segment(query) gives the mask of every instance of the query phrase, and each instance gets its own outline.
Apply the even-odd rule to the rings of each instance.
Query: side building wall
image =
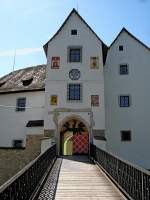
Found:
[[[24,92],[20,93],[4,94],[0,94],[0,137],[1,135],[0,144],[0,148],[12,147],[13,141],[14,140],[23,140],[23,147],[27,146],[26,145],[26,135],[43,134],[43,127],[30,128],[26,127],[28,121],[33,120],[43,120],[44,118],[44,109],[45,95],[44,91],[40,91],[36,92]],[[21,97],[25,97],[26,99],[26,107],[25,111],[16,111],[16,100]],[[30,108],[33,107],[35,108]]]
[[[150,80],[149,76],[150,72],[150,51],[128,34],[126,32],[122,32],[118,39],[114,43],[111,47],[108,52],[106,64],[105,69],[105,97],[106,119],[107,149],[121,157],[141,166],[147,169],[150,169],[149,149],[150,133],[149,125],[150,121]],[[129,95],[130,99],[130,107],[120,107],[119,102],[119,95]],[[131,141],[121,141],[121,130],[131,130]],[[119,75],[119,64],[127,64],[129,69],[129,75]],[[119,51],[119,45],[123,45],[123,51]]]

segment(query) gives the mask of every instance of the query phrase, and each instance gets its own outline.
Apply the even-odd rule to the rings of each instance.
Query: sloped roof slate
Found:
[[[38,66],[30,67],[22,69],[12,72],[7,75],[3,76],[5,77],[0,78],[0,94],[5,93],[17,92],[26,91],[40,90],[44,90],[45,88],[46,70],[46,65],[36,65]],[[33,79],[29,85],[25,86],[23,85],[23,81],[27,80],[32,79],[33,77]]]

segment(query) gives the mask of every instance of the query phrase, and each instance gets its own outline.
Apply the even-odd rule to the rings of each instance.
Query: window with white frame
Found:
[[[82,48],[80,47],[69,47],[68,50],[68,61],[71,62],[81,62],[82,58]]]
[[[24,97],[20,97],[22,98],[18,98],[16,101],[16,111],[25,111],[26,103],[26,98]]]
[[[120,70],[120,75],[128,75],[129,73],[129,68],[127,64],[121,64],[120,67],[119,72]]]
[[[128,95],[120,95],[119,98],[119,103],[120,107],[130,107],[130,96]]]
[[[80,101],[82,97],[82,88],[81,84],[68,84],[67,99],[70,101]]]

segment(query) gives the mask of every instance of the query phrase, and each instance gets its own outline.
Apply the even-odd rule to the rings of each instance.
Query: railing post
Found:
[[[117,174],[116,180],[117,178],[117,182],[119,182],[120,177],[119,176],[119,161],[120,160],[116,159],[117,163],[116,166],[117,164],[116,168]]]
[[[19,172],[13,177],[0,187],[0,200],[25,200],[30,199],[35,191],[36,188],[40,182],[47,171],[53,163],[56,157],[56,145],[53,146],[49,148],[49,149],[32,161],[27,165]]]
[[[142,200],[144,200],[144,176],[142,171]]]
[[[126,161],[104,150],[102,150],[97,147],[92,146],[92,151],[91,153],[92,157],[95,153],[95,149],[97,155],[93,157],[97,157],[97,162],[113,180],[122,191],[129,199],[142,200],[149,200],[150,198],[150,173],[146,170],[145,170]]]

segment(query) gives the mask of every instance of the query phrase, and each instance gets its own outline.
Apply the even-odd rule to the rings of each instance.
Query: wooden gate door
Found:
[[[73,154],[88,154],[89,152],[89,134],[85,133],[81,133],[83,134],[74,134],[73,137]]]
[[[61,129],[61,135],[63,135],[62,145],[63,149],[64,156],[65,155],[71,155],[71,153],[74,154],[88,154],[89,152],[89,135],[88,130],[84,123],[80,121],[77,119],[73,118],[64,123]]]

